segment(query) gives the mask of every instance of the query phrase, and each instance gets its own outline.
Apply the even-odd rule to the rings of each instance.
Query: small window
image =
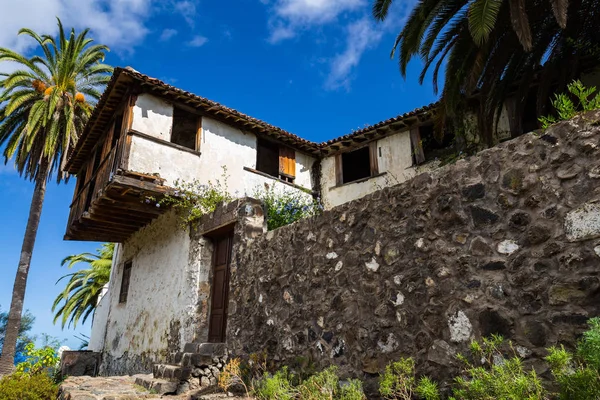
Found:
[[[377,142],[373,142],[369,145],[355,150],[340,154],[336,156],[336,165],[337,183],[338,185],[352,182],[371,177],[378,174],[377,149]]]
[[[120,291],[119,298],[119,303],[125,303],[127,300],[128,292],[130,283],[130,279],[132,266],[132,262],[128,260],[124,265]]]
[[[186,147],[192,150],[197,150],[197,139],[200,126],[200,117],[196,114],[189,112],[177,107],[174,107],[173,114],[173,123],[171,133],[171,142],[178,145]]]
[[[76,185],[75,196],[79,195],[79,194],[83,188],[86,178],[87,173],[86,172],[86,167],[84,166],[77,175],[77,180]]]
[[[123,120],[124,116],[123,112],[121,112],[115,117],[113,133],[111,147],[111,149],[116,147],[117,143],[120,138],[123,125]]]
[[[257,156],[256,169],[269,175],[283,180],[287,182],[293,183],[295,178],[295,150],[291,148],[274,143],[266,140],[258,139],[257,144]]]
[[[437,160],[444,160],[456,154],[455,141],[455,136],[452,130],[446,130],[441,140],[436,139],[434,124],[429,124],[411,128],[410,133],[412,147],[413,163],[417,165],[430,161]]]

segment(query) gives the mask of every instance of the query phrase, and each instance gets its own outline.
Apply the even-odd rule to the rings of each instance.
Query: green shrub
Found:
[[[417,385],[415,389],[415,393],[420,397],[425,400],[440,400],[440,395],[437,383],[433,381],[427,377],[422,377]]]
[[[380,376],[379,391],[383,398],[394,400],[398,399],[403,400],[411,400],[415,387],[415,366],[413,358],[403,358],[398,361],[389,363],[386,367],[384,373]]]
[[[267,224],[268,230],[272,230],[292,223],[304,218],[310,217],[319,214],[322,208],[318,200],[314,200],[299,190],[294,190],[276,191],[273,186],[267,186],[264,190],[255,189],[253,196],[260,200],[265,204]]]
[[[549,354],[546,359],[550,365],[552,373],[554,377],[559,385],[559,391],[558,395],[560,399],[577,400],[581,400],[596,399],[600,398],[600,320],[599,318],[593,318],[588,321],[590,329],[584,333],[582,340],[578,343],[576,356],[574,356],[562,346],[548,348]]]
[[[479,363],[482,359],[484,366],[477,366],[468,361],[464,356],[457,356],[464,364],[462,375],[454,379],[453,397],[449,399],[474,400],[486,400],[490,399],[507,400],[518,400],[523,399],[532,400],[545,399],[546,394],[541,382],[534,370],[525,371],[521,360],[509,344],[514,356],[505,359],[499,348],[503,341],[501,336],[492,336],[481,343],[474,341],[470,344],[474,361]]]
[[[26,358],[24,362],[19,363],[16,367],[16,372],[30,375],[43,374],[52,375],[54,372],[60,360],[56,351],[52,346],[45,346],[41,348],[35,348],[34,343],[28,343],[25,348],[25,354]]]
[[[596,317],[597,318],[591,318],[588,322],[589,329],[585,332],[584,332],[582,340],[578,343],[577,350],[579,357],[586,363],[597,371],[600,371],[600,318]]]
[[[556,116],[543,116],[539,118],[542,128],[545,129],[557,121],[567,120],[573,118],[578,112],[594,110],[600,108],[600,93],[596,93],[596,87],[586,88],[578,79],[567,86],[567,90],[571,95],[564,93],[555,95],[555,99],[551,101],[552,105],[555,110]]]
[[[357,379],[350,379],[346,384],[342,385],[340,384],[341,388],[341,392],[338,400],[362,400],[366,399],[362,385],[361,381]]]
[[[361,383],[357,380],[350,380],[348,384],[344,385],[340,385],[339,378],[337,374],[337,367],[332,366],[310,377],[297,387],[298,394],[298,398],[304,400],[361,400],[366,398],[363,392]]]
[[[58,387],[47,374],[37,374],[31,375],[18,372],[0,379],[0,399],[5,400],[55,400],[58,395]]]
[[[262,379],[256,382],[253,388],[253,395],[260,400],[291,400],[295,398],[296,392],[291,383],[293,378],[288,371],[286,366],[272,375],[265,373]]]
[[[340,382],[337,372],[337,368],[333,366],[311,376],[302,382],[299,382],[298,376],[290,373],[286,366],[272,375],[265,373],[262,379],[254,381],[252,393],[258,400],[290,400],[294,399],[309,400],[365,400],[366,398],[363,391],[362,384],[359,380],[350,380],[346,382]]]
[[[383,398],[393,400],[411,400],[415,394],[420,398],[427,400],[439,400],[440,396],[437,384],[428,378],[423,376],[417,383],[415,376],[415,364],[413,358],[402,358],[398,361],[389,363],[386,367],[384,373],[380,376],[379,391]]]

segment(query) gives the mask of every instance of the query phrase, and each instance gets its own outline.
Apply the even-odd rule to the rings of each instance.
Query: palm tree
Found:
[[[90,265],[90,269],[83,269],[73,273],[65,275],[58,280],[57,283],[66,278],[70,278],[65,288],[56,298],[52,307],[53,313],[62,301],[64,303],[56,312],[54,319],[54,324],[60,317],[63,330],[68,321],[68,326],[76,326],[79,319],[83,316],[82,323],[84,323],[88,317],[95,309],[98,303],[102,289],[109,280],[114,250],[114,243],[108,243],[102,245],[97,254],[85,253],[69,256],[64,259],[60,265],[68,264],[69,269],[79,263],[86,263]]]
[[[417,55],[425,63],[420,75],[421,84],[433,65],[433,87],[437,94],[439,71],[445,65],[445,79],[440,99],[439,120],[442,126],[447,116],[456,116],[458,110],[464,109],[465,99],[477,94],[479,98],[479,131],[488,144],[492,144],[493,123],[497,120],[508,96],[515,97],[515,120],[519,118],[532,82],[538,77],[537,98],[537,112],[542,114],[551,90],[560,90],[579,75],[586,61],[596,62],[600,60],[598,45],[600,38],[597,22],[600,18],[600,0],[419,0],[393,45],[392,58],[398,49],[400,73],[405,77],[408,63]],[[376,19],[385,20],[392,0],[374,0],[373,14]]]
[[[48,35],[41,36],[29,29],[22,29],[18,32],[33,38],[40,47],[40,54],[28,58],[9,49],[0,48],[0,61],[15,62],[21,68],[9,74],[4,74],[0,84],[0,147],[4,147],[5,164],[14,157],[14,163],[21,176],[36,183],[33,195],[14,286],[4,345],[0,359],[0,376],[12,372],[15,347],[18,335],[29,268],[48,180],[56,173],[57,183],[67,178],[61,168],[90,114],[94,103],[100,96],[99,88],[108,82],[111,67],[102,63],[108,48],[102,45],[92,45],[92,40],[87,37],[88,29],[76,35],[73,29],[67,37],[58,19],[59,35],[58,40]]]

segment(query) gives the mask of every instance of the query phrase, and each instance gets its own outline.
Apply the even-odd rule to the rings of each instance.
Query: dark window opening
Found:
[[[538,129],[537,106],[537,100],[536,91],[532,89],[528,94],[523,108],[522,119],[522,133],[528,133],[537,129]]]
[[[77,181],[76,186],[75,195],[78,195],[81,191],[85,182],[86,174],[86,169],[84,166],[77,175]]]
[[[123,118],[124,116],[122,112],[115,117],[115,121],[114,126],[112,139],[111,148],[115,148],[120,137],[123,124]]]
[[[441,140],[436,139],[435,135],[434,124],[419,127],[425,160],[429,161],[437,159],[444,159],[450,155],[455,154],[456,150],[454,145],[455,139],[454,133],[447,130],[445,131]]]
[[[366,178],[371,177],[371,172],[370,151],[369,147],[364,147],[357,150],[341,154],[343,177],[342,183],[347,183]]]
[[[445,130],[441,141],[436,137],[435,126],[432,124],[411,128],[411,145],[412,149],[413,163],[417,165],[430,161],[437,160],[446,161],[456,156],[458,152],[454,132],[450,129]]]
[[[198,130],[198,126],[199,116],[176,107],[174,107],[173,114],[173,123],[171,133],[171,142],[175,144],[183,146],[196,151],[196,141]]]
[[[99,167],[102,160],[102,150],[103,146],[100,142],[96,147],[96,149],[94,159],[94,163],[93,167],[92,172],[94,175],[96,173]]]
[[[130,279],[132,266],[132,262],[130,260],[124,264],[124,266],[122,278],[119,297],[119,303],[125,303],[127,300],[128,292],[130,283]]]
[[[267,174],[275,177],[279,177],[279,146],[275,143],[260,139],[258,139],[257,144],[257,158],[256,169]]]

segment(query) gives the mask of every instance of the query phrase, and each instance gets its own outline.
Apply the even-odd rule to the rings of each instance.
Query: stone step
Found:
[[[151,390],[160,395],[171,394],[177,393],[179,385],[179,381],[170,381],[162,379],[158,379],[154,378],[152,374],[146,375],[135,375],[135,384],[143,387],[149,390]]]
[[[169,381],[177,382],[187,380],[191,376],[192,368],[179,365],[161,364],[154,364],[153,369],[153,374],[154,378],[159,379],[163,379]]]
[[[192,353],[199,354],[204,356],[217,357],[223,357],[227,355],[226,343],[187,343],[184,347],[183,353]]]
[[[197,353],[176,352],[172,356],[173,364],[180,365],[186,367],[204,367],[212,365],[216,365],[220,363],[224,365],[227,361],[227,356],[219,357],[212,357],[208,355],[204,355]]]

